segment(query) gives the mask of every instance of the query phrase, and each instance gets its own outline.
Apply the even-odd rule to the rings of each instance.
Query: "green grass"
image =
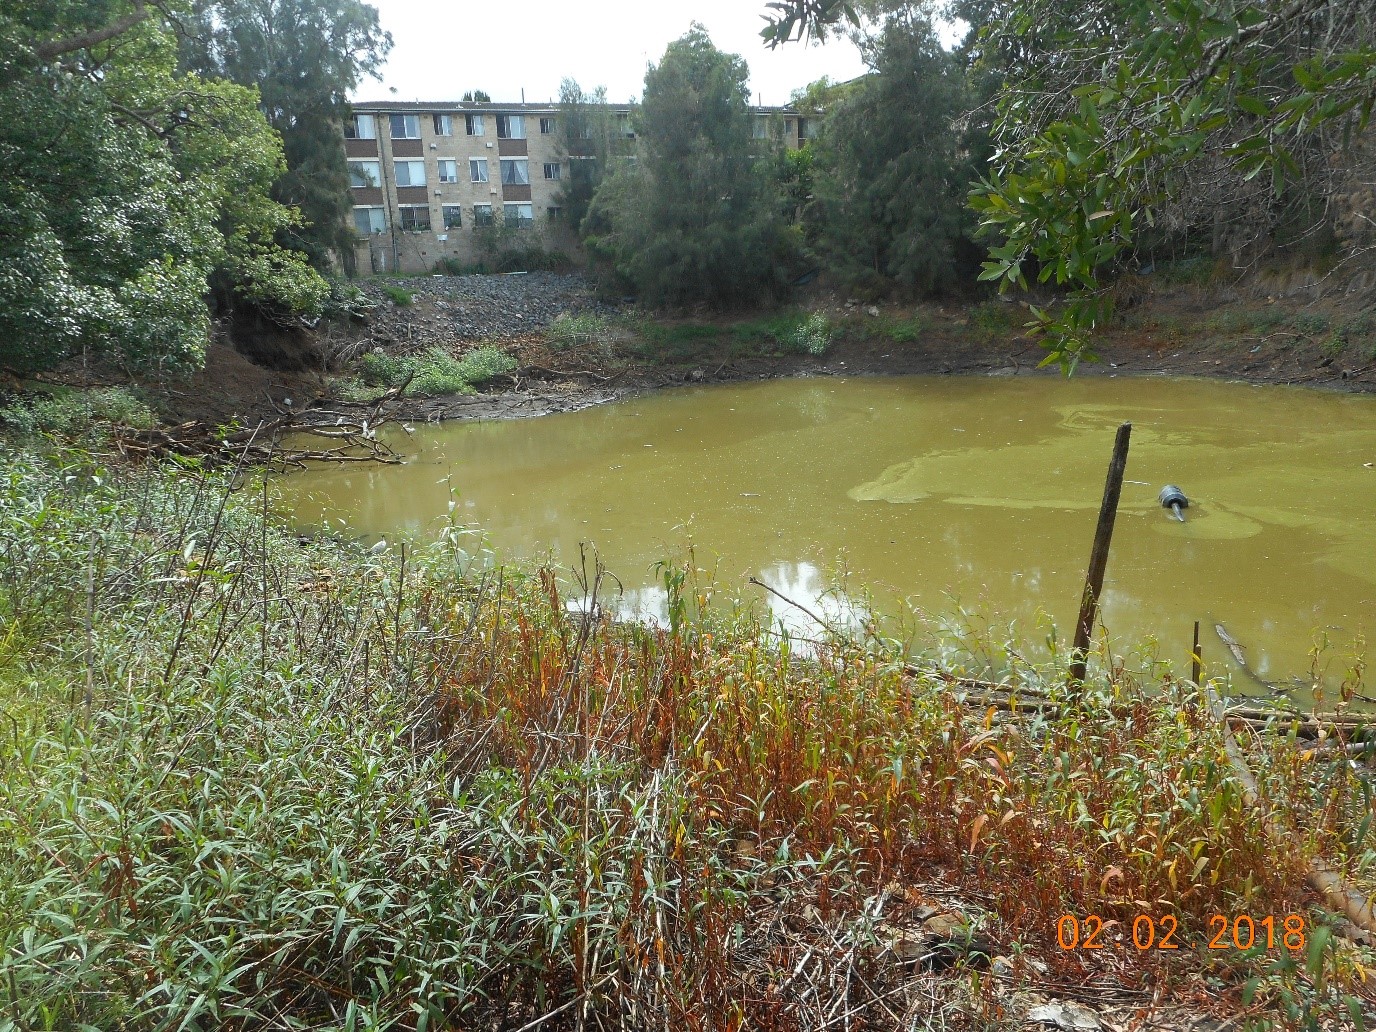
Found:
[[[1371,884],[1370,793],[1353,767],[1282,734],[1250,740],[1250,759],[1287,848],[1278,854],[1260,833],[1199,690],[1151,668],[1140,683],[1116,664],[1092,665],[1088,683],[1067,689],[1063,656],[1032,666],[1012,643],[935,638],[918,664],[893,641],[822,633],[808,649],[773,635],[769,616],[675,562],[661,567],[669,621],[660,628],[605,619],[588,605],[600,575],[569,598],[551,570],[495,569],[467,528],[452,526],[429,548],[373,553],[346,541],[299,541],[265,517],[262,485],[186,467],[107,470],[74,453],[57,462],[7,450],[0,460],[0,925],[0,1018],[20,1028],[517,1028],[547,1016],[549,1027],[647,1027],[719,1029],[819,1027],[844,1008],[874,1027],[1022,1027],[991,1015],[973,969],[945,975],[897,965],[887,948],[896,930],[918,930],[930,907],[956,911],[1014,957],[1044,957],[1064,985],[1106,972],[1053,946],[1060,914],[1175,915],[1188,941],[1206,932],[1209,914],[1305,914],[1314,955],[1226,953],[1206,959],[1209,996],[1235,997],[1250,986],[1258,1027],[1318,1026],[1340,1012],[1373,956],[1317,934],[1329,920],[1302,891],[1302,866],[1316,855]],[[1195,951],[1146,956],[1127,950],[1112,959],[1130,980],[1188,986],[1203,962]],[[1003,689],[1047,708],[1012,720],[960,673],[997,656]],[[1046,981],[1018,959],[1009,985]]]
[[[1024,325],[1030,317],[1023,305],[996,300],[987,300],[971,307],[968,314],[968,332],[974,339],[990,343],[1011,338],[1024,332]]]
[[[394,304],[400,307],[410,306],[414,300],[414,292],[401,287],[388,284],[381,284],[381,290]]]
[[[789,310],[761,318],[735,324],[730,327],[730,339],[736,350],[742,353],[782,353],[823,355],[830,347],[835,331],[827,317],[821,313],[809,313],[799,310]]]
[[[515,369],[518,364],[513,357],[495,346],[483,346],[456,359],[441,347],[433,347],[416,356],[395,357],[378,350],[365,355],[358,365],[359,377],[364,385],[377,388],[388,388],[398,385],[411,375],[409,390],[415,394],[432,395],[473,393],[478,386]]]
[[[1322,334],[1330,328],[1331,320],[1326,314],[1317,312],[1299,312],[1290,319],[1291,324],[1298,332],[1311,336],[1317,336]]]
[[[635,319],[628,327],[639,340],[637,352],[647,360],[689,361],[707,355],[724,355],[728,357],[752,357],[766,355],[799,354],[822,355],[831,347],[837,329],[824,314],[793,309],[724,325],[690,322],[661,323],[650,319]]]
[[[1204,286],[1217,279],[1220,267],[1219,260],[1212,256],[1202,255],[1175,260],[1162,260],[1155,263],[1154,276],[1163,283],[1178,286]]]
[[[1204,329],[1215,334],[1240,336],[1264,335],[1284,325],[1290,319],[1287,311],[1282,306],[1271,305],[1258,307],[1242,306],[1226,308],[1208,317],[1204,322]]]

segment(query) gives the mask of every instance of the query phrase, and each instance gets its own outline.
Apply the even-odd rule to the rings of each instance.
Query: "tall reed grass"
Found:
[[[370,553],[346,541],[295,539],[269,518],[265,485],[193,468],[104,471],[79,454],[44,460],[8,453],[0,485],[0,1020],[18,1028],[543,1028],[784,1029],[1015,1026],[1009,986],[1036,984],[1208,985],[1276,1025],[1353,1019],[1368,956],[1322,936],[1316,955],[1063,952],[1054,943],[1060,914],[1175,915],[1194,942],[1213,913],[1303,913],[1316,929],[1326,920],[1302,889],[1304,864],[1318,855],[1371,882],[1368,774],[1283,735],[1252,742],[1251,760],[1293,849],[1276,856],[1244,801],[1198,688],[1171,680],[1146,687],[1111,665],[1072,691],[1059,667],[1010,663],[1007,688],[1049,694],[1057,709],[1029,719],[974,702],[948,660],[917,665],[893,643],[830,636],[802,650],[685,565],[667,567],[668,626],[617,624],[602,613],[595,567],[567,586],[552,573],[487,567],[459,527],[429,550]],[[935,913],[964,931],[915,958],[903,949]],[[979,974],[999,952],[999,978]]]

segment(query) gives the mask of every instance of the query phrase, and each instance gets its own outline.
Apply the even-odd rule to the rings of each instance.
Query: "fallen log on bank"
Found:
[[[1321,895],[1329,906],[1342,914],[1354,925],[1371,935],[1376,935],[1376,914],[1369,899],[1337,871],[1315,860],[1310,866],[1306,880],[1308,885]],[[1283,850],[1290,848],[1287,839],[1272,823],[1261,802],[1260,789],[1246,762],[1245,756],[1233,733],[1226,709],[1215,693],[1206,688],[1211,711],[1223,734],[1225,751],[1236,776],[1243,786],[1245,803],[1255,811],[1263,831],[1276,849]]]
[[[321,409],[292,410],[273,405],[280,415],[252,426],[223,432],[221,428],[197,421],[147,429],[120,428],[114,433],[113,444],[122,460],[138,462],[169,457],[197,458],[215,465],[248,465],[303,468],[308,461],[401,463],[401,457],[377,435],[381,428],[398,421],[386,411],[405,391],[415,373],[410,374],[402,383],[369,402],[339,403],[340,408],[364,409],[364,414]],[[294,440],[290,447],[282,443],[288,436]]]
[[[217,428],[201,422],[191,421],[174,426],[135,430],[125,429],[115,433],[114,446],[122,459],[137,462],[173,456],[202,459],[217,465],[236,464],[299,468],[312,461],[401,463],[401,458],[390,447],[376,438],[376,432],[383,423],[371,424],[365,421],[322,425],[305,422],[295,416],[285,416],[226,434],[217,433]],[[285,446],[281,441],[288,435],[319,439],[322,447],[310,447],[302,443]]]
[[[1351,736],[1376,727],[1376,714],[1325,712],[1308,713],[1243,705],[1225,707],[1228,718],[1245,724],[1254,730],[1287,733],[1293,730],[1298,737],[1309,739],[1342,735]],[[935,668],[922,668],[911,664],[904,667],[904,673],[913,677],[934,676],[952,686],[969,692],[969,703],[1011,712],[1057,715],[1065,710],[1066,704],[1057,702],[1045,693],[1035,689],[955,675]],[[1128,713],[1127,704],[1109,706],[1109,711],[1116,716]],[[1363,747],[1357,747],[1353,752],[1361,752]]]

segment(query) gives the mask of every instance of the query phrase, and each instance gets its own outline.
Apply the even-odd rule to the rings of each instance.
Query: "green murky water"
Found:
[[[410,458],[400,467],[327,467],[282,480],[283,502],[305,526],[343,517],[360,534],[431,534],[445,519],[453,487],[460,516],[483,526],[500,554],[576,559],[580,542],[592,543],[628,590],[625,608],[656,613],[655,560],[681,555],[689,540],[723,581],[741,586],[753,574],[799,601],[811,601],[843,567],[852,586],[868,589],[881,610],[908,602],[935,613],[982,606],[1002,628],[1015,621],[1030,640],[1044,638],[1036,614],[1048,613],[1064,636],[1073,621],[1116,426],[1133,421],[1132,447],[1107,577],[1102,619],[1117,642],[1157,637],[1164,656],[1185,664],[1193,620],[1204,622],[1206,659],[1225,664],[1216,622],[1244,644],[1253,669],[1272,680],[1305,674],[1316,633],[1346,647],[1376,619],[1376,399],[1185,380],[1086,378],[961,379],[914,378],[789,380],[687,389],[539,419],[422,427],[395,442]],[[1168,518],[1155,499],[1167,481],[1181,485],[1193,502],[1184,526]]]

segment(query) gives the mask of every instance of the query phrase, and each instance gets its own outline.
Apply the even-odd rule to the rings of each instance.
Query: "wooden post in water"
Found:
[[[1191,654],[1192,666],[1192,680],[1197,685],[1201,684],[1202,670],[1202,658],[1200,646],[1200,622],[1195,620],[1193,631],[1193,642]]]
[[[1076,625],[1070,672],[1071,682],[1083,682],[1086,672],[1086,661],[1104,578],[1114,524],[1126,467],[1131,429],[1131,423],[1124,423],[1118,429],[1112,458],[1109,467],[1079,613]]]

